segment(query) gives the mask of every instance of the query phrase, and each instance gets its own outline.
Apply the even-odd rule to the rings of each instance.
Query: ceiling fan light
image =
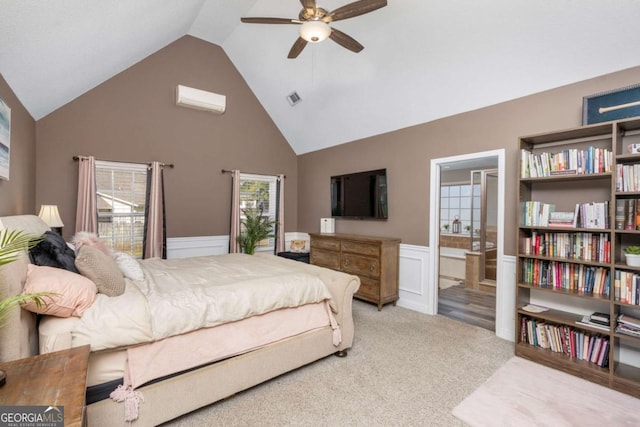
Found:
[[[317,43],[322,41],[329,37],[331,33],[331,29],[329,25],[322,21],[307,21],[302,24],[300,28],[300,37],[301,37],[308,42]]]

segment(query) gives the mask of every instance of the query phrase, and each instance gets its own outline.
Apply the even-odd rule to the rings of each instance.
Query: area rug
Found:
[[[530,426],[551,426],[555,427],[576,426],[640,426],[640,400],[627,395],[545,366],[514,356],[500,368],[482,385],[452,410],[455,416],[472,427],[513,426],[523,427]]]

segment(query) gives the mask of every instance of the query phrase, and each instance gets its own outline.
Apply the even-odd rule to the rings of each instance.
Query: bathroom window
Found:
[[[452,225],[456,218],[460,221],[460,234],[470,234],[468,229],[471,225],[471,214],[473,191],[473,186],[469,184],[451,184],[441,186],[440,211],[440,224],[442,232],[452,232]]]

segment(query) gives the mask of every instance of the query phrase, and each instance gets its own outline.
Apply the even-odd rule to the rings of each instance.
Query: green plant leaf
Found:
[[[0,327],[3,326],[9,312],[13,308],[26,303],[32,300],[38,308],[48,305],[46,299],[59,294],[47,292],[41,292],[39,293],[34,293],[20,294],[0,300]]]
[[[19,230],[9,230],[8,229],[0,231],[0,266],[1,266],[17,260],[23,251],[27,251],[35,246],[43,240],[43,236],[38,237],[26,234]]]
[[[272,235],[275,224],[273,219],[263,216],[263,209],[243,209],[242,211],[245,217],[241,222],[241,232],[237,239],[244,253],[249,254],[253,254],[259,242],[267,238],[275,237]]]

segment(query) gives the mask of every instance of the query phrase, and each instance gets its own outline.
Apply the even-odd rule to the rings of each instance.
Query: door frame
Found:
[[[442,158],[431,159],[430,168],[430,176],[429,255],[429,277],[427,283],[427,312],[434,315],[438,313],[439,260],[440,214],[440,201],[441,165],[458,161],[466,161],[494,157],[498,157],[498,212],[497,245],[496,296],[496,318],[495,331],[498,336],[500,331],[512,329],[512,318],[511,313],[514,306],[506,304],[507,297],[503,275],[504,240],[505,202],[505,182],[506,178],[505,167],[506,149],[501,149],[460,155]]]

